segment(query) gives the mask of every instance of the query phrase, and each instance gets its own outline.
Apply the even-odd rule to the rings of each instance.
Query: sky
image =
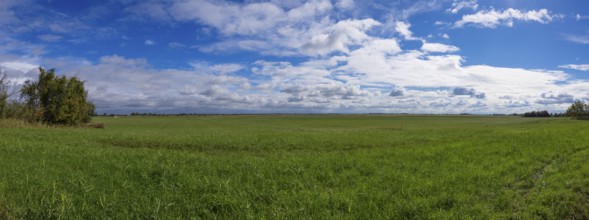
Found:
[[[80,77],[84,82],[90,98],[95,104],[99,113],[153,112],[158,113],[421,113],[446,114],[469,113],[477,114],[516,113],[539,110],[562,113],[575,100],[589,101],[589,0],[556,1],[552,0],[502,0],[488,1],[466,0],[381,0],[272,0],[268,1],[188,0],[42,0],[0,0],[0,72],[7,74],[13,88],[17,88],[27,80],[36,80],[38,67],[55,68],[58,74]]]

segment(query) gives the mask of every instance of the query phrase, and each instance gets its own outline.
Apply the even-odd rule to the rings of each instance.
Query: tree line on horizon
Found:
[[[54,69],[46,70],[39,66],[39,75],[37,81],[27,80],[19,90],[12,89],[8,81],[5,73],[0,74],[0,119],[12,118],[24,120],[31,123],[40,123],[54,125],[76,126],[85,124],[90,122],[95,113],[95,107],[93,103],[87,99],[88,94],[84,87],[84,82],[76,77],[57,76]],[[19,99],[9,99],[19,91],[20,95]]]
[[[589,120],[589,104],[579,100],[577,100],[568,107],[566,112],[562,113],[552,113],[552,114],[545,110],[541,111],[535,111],[527,112],[521,115],[523,117],[569,117],[580,120]]]

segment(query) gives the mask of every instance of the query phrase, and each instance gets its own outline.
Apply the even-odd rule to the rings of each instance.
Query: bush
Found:
[[[550,117],[550,114],[545,110],[543,111],[537,111],[527,112],[523,114],[523,117]]]
[[[7,79],[7,75],[4,72],[0,73],[0,119],[5,118],[6,118],[5,111],[7,106],[9,102],[9,98],[11,94],[8,89],[9,89],[9,83]]]
[[[589,105],[583,102],[578,100],[573,103],[567,110],[565,114],[568,117],[572,117],[576,119],[583,120],[589,120]]]
[[[21,90],[21,97],[25,99],[24,114],[30,122],[42,122],[47,124],[70,125],[79,125],[90,122],[91,118],[94,114],[94,105],[87,100],[87,92],[84,88],[84,83],[76,77],[56,76],[54,69],[46,70],[40,67],[39,69],[40,73],[37,82],[27,81]]]

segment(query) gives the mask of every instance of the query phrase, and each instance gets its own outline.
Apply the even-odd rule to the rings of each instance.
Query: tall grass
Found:
[[[533,218],[556,219],[589,218],[589,193],[588,134],[589,124],[577,120],[506,117],[459,116],[301,115],[297,116],[221,116],[142,118],[94,118],[106,125],[105,129],[21,127],[0,129],[0,218],[7,216],[29,219],[46,218],[221,218],[244,219],[275,218],[386,219]]]

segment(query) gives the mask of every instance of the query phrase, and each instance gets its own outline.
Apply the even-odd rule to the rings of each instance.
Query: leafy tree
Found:
[[[16,100],[11,100],[11,97],[18,91],[10,85],[10,81],[7,78],[7,74],[0,69],[0,119],[7,118],[21,118],[22,114],[21,115],[22,109],[22,104]]]
[[[3,72],[1,73],[0,74],[0,118],[4,118],[5,116],[5,109],[8,104],[8,99],[10,95],[8,91],[8,86],[7,75]]]
[[[78,125],[84,123],[90,122],[91,118],[94,114],[94,105],[87,100],[87,92],[84,88],[84,82],[75,77],[68,78],[65,76],[55,76],[55,69],[46,70],[40,67],[39,69],[40,73],[37,82],[27,81],[21,90],[21,96],[26,100],[25,104],[29,121],[34,122],[41,122],[49,124]]]
[[[565,115],[569,117],[573,117],[577,119],[585,120],[589,120],[589,105],[588,105],[581,101],[577,100],[572,104],[569,107],[566,112]]]

